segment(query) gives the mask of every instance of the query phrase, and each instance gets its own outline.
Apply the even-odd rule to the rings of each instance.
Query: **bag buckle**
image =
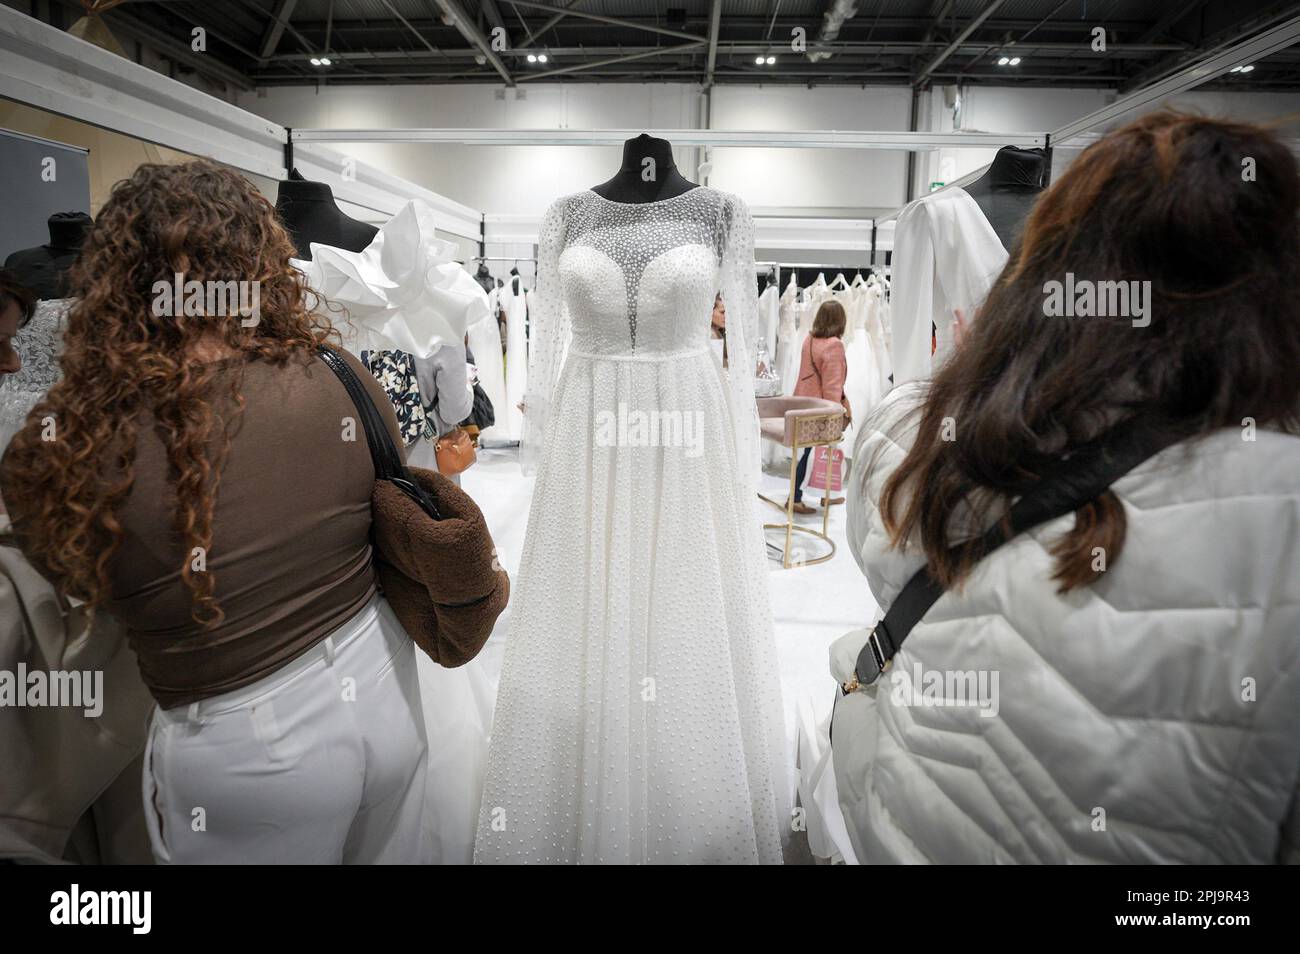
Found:
[[[884,673],[888,671],[892,664],[892,659],[886,656],[877,631],[880,623],[869,632],[864,651],[858,656],[858,664],[849,680],[840,686],[843,695],[847,695],[872,684]],[[873,672],[870,668],[865,679],[860,673],[866,662],[873,663]],[[869,659],[865,650],[870,649]]]

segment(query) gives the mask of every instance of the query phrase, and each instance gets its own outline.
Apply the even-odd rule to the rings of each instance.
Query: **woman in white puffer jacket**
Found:
[[[874,596],[884,610],[925,561],[947,587],[874,686],[840,697],[833,721],[833,754],[840,801],[858,859],[870,863],[1260,863],[1300,861],[1300,357],[1300,184],[1294,159],[1275,137],[1259,127],[1163,113],[1145,117],[1092,145],[1039,200],[1015,252],[955,353],[930,380],[896,390],[862,425],[849,495],[849,540]],[[1065,454],[1122,422],[1193,435],[1156,454],[1073,514],[1037,526],[975,562],[947,550],[994,521]],[[1043,301],[1069,271],[1075,282],[1146,281],[1145,316],[1052,318]],[[831,649],[836,681],[848,682],[867,630],[850,633]]]

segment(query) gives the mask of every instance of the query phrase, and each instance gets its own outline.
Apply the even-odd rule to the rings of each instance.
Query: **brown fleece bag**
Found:
[[[450,480],[435,472],[405,466],[377,409],[350,366],[337,353],[322,345],[318,353],[348,390],[364,426],[376,475],[372,501],[372,522],[377,571],[384,595],[408,634],[422,651],[443,667],[459,667],[474,658],[485,643],[509,596],[509,576],[497,565],[494,545],[484,519],[475,502]]]

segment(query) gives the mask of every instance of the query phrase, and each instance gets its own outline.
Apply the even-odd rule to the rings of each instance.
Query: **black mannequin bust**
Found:
[[[4,266],[15,274],[19,281],[34,292],[38,299],[55,299],[67,296],[67,274],[77,257],[92,224],[90,216],[82,212],[54,213],[47,221],[50,239],[48,244],[14,252],[5,259]]]
[[[502,284],[495,279],[485,262],[480,262],[474,277],[480,286],[486,291],[491,292]]]
[[[1021,228],[1038,194],[1046,187],[1049,163],[1046,150],[1006,146],[999,150],[988,170],[964,189],[977,203],[1005,248],[1010,252],[1018,239]]]
[[[379,230],[375,227],[345,215],[336,204],[331,190],[328,184],[306,181],[296,169],[291,169],[289,178],[280,182],[276,203],[276,210],[288,232],[300,259],[311,260],[310,246],[313,242],[354,252],[361,252],[371,243]]]
[[[681,175],[674,162],[671,144],[667,141],[642,134],[625,142],[622,163],[619,171],[613,178],[592,188],[593,192],[609,200],[633,204],[641,204],[675,197],[698,186]]]

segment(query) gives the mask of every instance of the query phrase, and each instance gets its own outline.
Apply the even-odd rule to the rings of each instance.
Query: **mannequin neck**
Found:
[[[48,225],[50,238],[49,247],[53,249],[70,250],[78,250],[84,242],[92,223],[91,218],[83,213],[56,213],[49,218]]]
[[[998,151],[988,171],[989,186],[996,191],[1014,191],[1037,192],[1043,190],[1047,162],[1045,149],[1023,149],[1007,146]]]
[[[275,207],[293,242],[300,259],[311,260],[311,244],[315,243],[354,252],[362,252],[379,232],[375,227],[347,216],[338,207],[328,184],[303,180],[294,169],[290,178],[280,182]]]
[[[591,189],[603,197],[614,201],[630,203],[645,203],[677,196],[698,186],[681,175],[675,164],[670,142],[643,134],[625,142],[621,167],[613,178]]]

